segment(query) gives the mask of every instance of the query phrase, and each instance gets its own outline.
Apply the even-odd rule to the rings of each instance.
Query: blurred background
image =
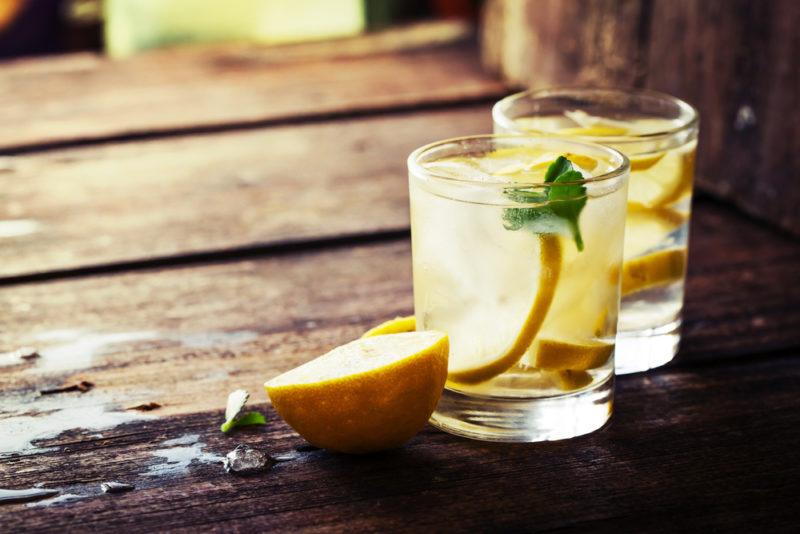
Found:
[[[113,57],[126,57],[145,50],[190,43],[243,41],[265,44],[275,44],[343,37],[386,28],[392,25],[433,18],[456,18],[476,20],[482,1],[477,0],[229,0],[222,2],[215,0],[0,0],[0,56],[6,58],[28,55],[59,53],[82,50],[103,50]]]
[[[240,51],[223,59],[233,65],[249,60],[252,71],[264,76],[277,63],[394,53],[436,46],[475,47],[474,57],[484,74],[502,82],[507,93],[519,88],[570,85],[636,87],[657,89],[685,99],[700,109],[702,121],[697,184],[702,189],[792,233],[800,235],[800,191],[795,182],[800,169],[799,86],[798,76],[800,1],[785,0],[349,0],[0,0],[0,60],[11,61],[26,57],[90,52],[122,63],[161,50],[237,45]],[[203,60],[187,54],[147,69],[146,76],[158,76],[159,70],[200,64]],[[93,93],[89,85],[77,83],[70,91]],[[39,77],[37,82],[47,84],[51,78]]]

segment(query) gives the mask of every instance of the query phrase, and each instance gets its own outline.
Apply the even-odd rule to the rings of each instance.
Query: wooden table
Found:
[[[438,138],[490,131],[489,104],[509,90],[480,72],[474,45],[461,43],[380,53],[285,57],[274,52],[240,47],[154,53],[116,64],[88,54],[22,61],[0,66],[0,220],[0,352],[31,345],[42,357],[23,361],[17,353],[0,356],[0,488],[27,488],[37,484],[62,491],[56,499],[0,506],[0,532],[121,529],[125,532],[270,529],[334,531],[551,530],[678,531],[684,528],[791,531],[799,526],[794,507],[800,484],[800,243],[699,193],[695,200],[683,346],[674,364],[655,371],[618,378],[617,409],[610,425],[596,433],[568,441],[525,445],[491,444],[460,439],[428,428],[401,449],[360,458],[311,449],[276,416],[260,389],[265,380],[355,337],[372,324],[412,310],[405,157],[411,149]],[[225,474],[218,459],[242,442],[286,456],[271,471],[247,478]],[[268,425],[224,436],[219,430],[227,393],[238,387],[252,392],[251,405],[267,414]],[[40,395],[39,391],[86,380],[95,385],[90,391]],[[108,480],[131,482],[137,489],[125,494],[102,494],[99,484]],[[126,409],[150,401],[163,406],[153,411]]]

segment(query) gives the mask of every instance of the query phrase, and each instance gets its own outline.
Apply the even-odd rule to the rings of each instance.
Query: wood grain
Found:
[[[258,392],[263,381],[354,338],[376,322],[412,312],[412,296],[409,244],[405,238],[381,244],[331,248],[257,259],[80,278],[0,288],[0,309],[9,310],[0,337],[0,352],[27,346],[36,348],[44,357],[0,368],[0,389],[17,396],[86,379],[113,396],[108,402],[126,406],[153,401],[164,405],[162,413],[183,413],[215,409],[237,385]],[[774,234],[712,202],[699,200],[695,211],[685,312],[685,335],[678,363],[685,364],[800,347],[800,269],[800,244]],[[183,388],[173,388],[175,381],[186,383]]]
[[[784,357],[692,369],[662,369],[649,375],[633,375],[619,378],[616,412],[610,425],[599,432],[567,441],[535,444],[490,444],[465,440],[429,429],[398,450],[361,457],[337,455],[318,450],[295,452],[304,443],[267,407],[268,426],[227,437],[217,430],[222,410],[128,425],[94,438],[74,433],[55,442],[55,452],[0,460],[0,486],[23,487],[39,482],[77,494],[91,494],[79,500],[43,508],[29,508],[18,504],[3,506],[4,527],[12,531],[38,532],[73,529],[77,523],[88,529],[116,527],[132,533],[171,529],[228,531],[283,530],[395,532],[500,530],[533,531],[672,532],[689,528],[728,531],[755,524],[775,532],[789,532],[797,525],[792,503],[800,487],[800,416],[795,406],[795,394],[800,386],[800,359],[796,352]],[[181,475],[150,477],[145,473],[161,460],[166,440],[184,437],[195,433],[204,453],[222,455],[241,442],[277,453],[292,453],[295,458],[254,477],[240,478],[225,474],[218,463],[194,461]],[[137,490],[121,495],[96,494],[99,483],[110,478],[135,483]]]
[[[363,56],[346,55],[334,58],[309,58],[305,61],[285,61],[280,51],[238,46],[157,51],[122,61],[113,61],[85,53],[54,58],[15,61],[0,66],[0,123],[15,126],[0,131],[0,152],[10,153],[37,147],[161,133],[259,125],[279,121],[306,119],[479,100],[492,100],[506,93],[503,85],[481,71],[476,48],[468,43]]]
[[[568,2],[557,0],[489,0],[485,8],[481,34],[482,59],[487,69],[500,75],[512,85],[540,88],[558,85],[633,86],[641,83],[647,73],[647,47],[643,40],[647,37],[645,24],[649,21],[650,0],[575,0]]]
[[[488,104],[450,109],[311,124],[279,126],[255,130],[92,146],[16,156],[6,161],[7,171],[0,173],[0,243],[8,251],[0,265],[0,277],[207,252],[358,234],[389,232],[408,229],[407,156],[415,148],[437,139],[492,131]],[[28,222],[21,235],[2,238],[4,226],[13,225],[15,221]]]
[[[347,528],[367,531],[527,529],[664,531],[689,527],[727,530],[755,522],[781,532],[795,524],[791,505],[799,481],[800,418],[794,404],[800,383],[800,315],[792,304],[799,301],[800,245],[710,200],[696,199],[683,350],[674,365],[647,374],[619,377],[616,413],[610,426],[597,433],[570,441],[532,445],[495,445],[463,440],[428,429],[402,449],[362,458],[295,449],[303,443],[266,404],[259,386],[265,380],[359,334],[375,322],[411,311],[410,250],[406,239],[353,247],[334,247],[256,259],[70,279],[0,288],[0,308],[8,312],[0,338],[0,350],[10,350],[22,344],[37,346],[43,357],[10,365],[0,359],[0,447],[9,439],[9,423],[20,417],[54,417],[76,409],[107,414],[144,401],[163,404],[146,420],[108,427],[80,429],[80,420],[61,434],[37,440],[26,454],[0,454],[0,487],[21,488],[40,483],[83,498],[42,507],[3,506],[4,529],[32,531],[68,530],[78,522],[87,528],[122,527],[125,531],[299,529],[333,532]],[[242,442],[294,457],[267,473],[246,479],[224,474],[216,459]],[[241,386],[254,394],[251,405],[267,413],[268,426],[226,436],[218,431],[226,393]],[[52,396],[36,397],[35,390],[81,379],[96,384],[88,393],[65,393],[48,405]],[[115,496],[100,494],[99,483],[111,479],[135,483],[136,491]],[[182,470],[178,457],[189,458]]]
[[[792,29],[800,25],[800,4],[793,0],[774,0],[767,2],[750,2],[746,0],[681,0],[654,2],[647,86],[674,94],[691,102],[701,110],[700,143],[698,153],[698,185],[750,213],[800,235],[800,189],[797,185],[800,163],[800,71],[797,59],[800,55],[800,35]]]

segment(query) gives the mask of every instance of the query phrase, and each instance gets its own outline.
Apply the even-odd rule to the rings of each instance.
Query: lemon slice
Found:
[[[571,111],[565,111],[564,115],[580,126],[575,128],[564,128],[559,132],[567,135],[596,136],[619,136],[627,134],[632,127],[630,122],[595,116],[581,110],[573,110]]]
[[[694,171],[694,151],[683,153],[673,151],[667,153],[656,159],[656,155],[640,157],[636,165],[640,170],[634,169],[629,181],[628,198],[629,202],[646,208],[663,207],[674,203],[690,192]]]
[[[592,377],[587,371],[564,370],[559,371],[541,371],[551,382],[557,388],[564,391],[573,391],[588,386],[592,381]]]
[[[674,248],[659,251],[625,261],[623,265],[621,281],[621,292],[623,297],[644,290],[671,283],[680,279],[684,276],[686,268],[686,248]]]
[[[585,171],[590,172],[594,171],[597,167],[599,162],[595,159],[584,155],[571,153],[567,153],[563,155],[568,158],[572,163],[576,165],[581,169]]]
[[[649,154],[629,157],[631,172],[646,170],[650,168],[661,160],[666,155],[666,151],[661,153]]]
[[[577,127],[563,128],[559,130],[559,134],[565,135],[593,137],[599,137],[620,136],[625,135],[629,129],[613,126],[594,125],[596,126],[584,127]]]
[[[600,367],[607,362],[614,350],[614,344],[590,341],[575,343],[566,341],[549,339],[541,339],[536,343],[534,365],[537,369],[560,371],[564,370],[583,371]]]
[[[687,221],[687,215],[669,208],[645,209],[635,205],[629,205],[625,223],[624,254],[626,258],[632,258],[641,255],[663,243],[666,238]]]
[[[511,346],[504,352],[488,361],[484,361],[474,365],[450,369],[448,376],[448,381],[458,384],[476,384],[490,379],[504,372],[516,364],[526,352],[542,325],[550,308],[557,285],[561,269],[562,259],[562,248],[560,239],[557,235],[545,234],[539,236],[541,269],[539,275],[538,290],[522,326]]]
[[[416,321],[415,316],[405,316],[403,317],[394,317],[396,318],[384,322],[366,331],[361,337],[363,338],[381,335],[398,333],[411,332],[416,331]]]
[[[446,378],[449,344],[446,334],[434,331],[426,331],[384,335],[357,339],[265,383],[265,389],[274,407],[283,419],[302,436],[315,446],[346,453],[364,453],[398,446],[420,431],[431,415],[441,395]]]

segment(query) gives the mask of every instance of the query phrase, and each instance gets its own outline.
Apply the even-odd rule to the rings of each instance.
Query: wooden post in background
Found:
[[[651,88],[678,96],[698,107],[702,116],[697,179],[698,187],[731,202],[752,215],[770,221],[800,236],[800,30],[800,0],[487,0],[482,23],[482,50],[484,64],[514,86],[538,88],[561,85],[582,85]]]

